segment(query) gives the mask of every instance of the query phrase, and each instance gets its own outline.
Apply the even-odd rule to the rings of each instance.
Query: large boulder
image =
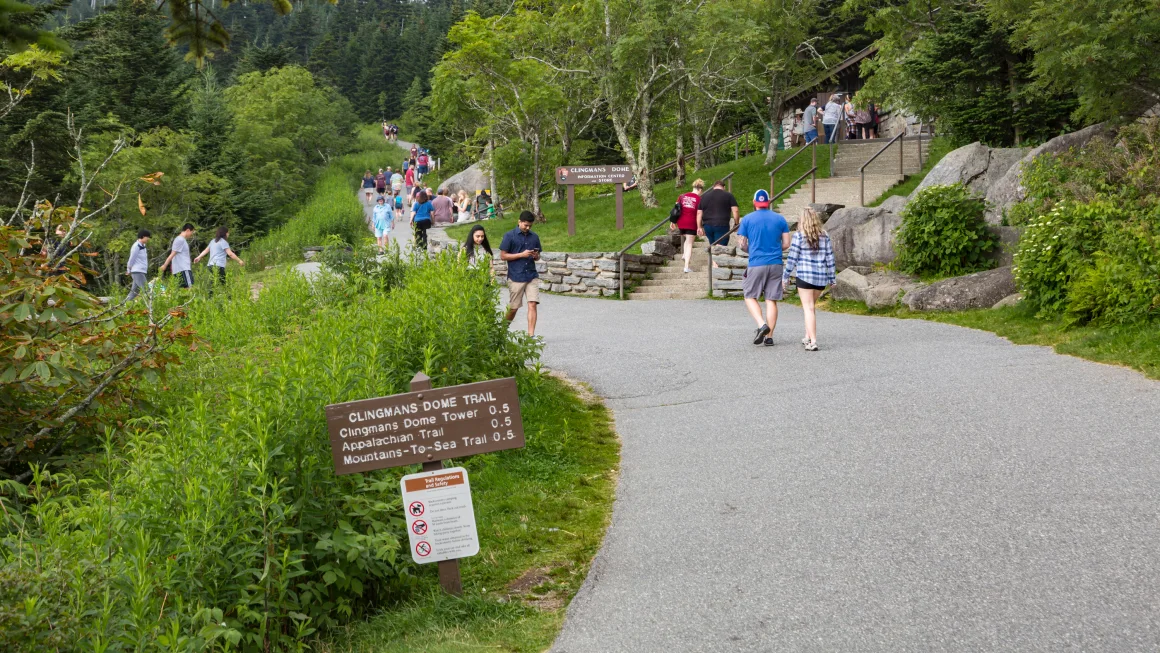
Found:
[[[880,203],[878,207],[896,214],[901,214],[901,212],[905,207],[909,200],[909,196],[903,195],[893,195]]]
[[[840,270],[850,266],[869,266],[891,263],[895,257],[894,242],[895,232],[901,223],[901,218],[896,214],[881,208],[851,207],[836,210],[826,223],[826,228],[834,247],[836,267]]]
[[[904,295],[902,303],[912,310],[921,311],[950,311],[992,307],[1001,300],[1017,292],[1011,266],[1006,266],[991,270],[943,280],[924,287],[913,290]]]
[[[894,271],[876,271],[865,274],[853,268],[847,268],[838,274],[830,295],[837,299],[858,301],[866,304],[868,308],[887,308],[897,305],[902,294],[923,286],[916,278]]]
[[[1042,154],[1057,154],[1065,152],[1074,147],[1082,147],[1095,137],[1105,133],[1105,127],[1102,123],[1054,138],[1028,152],[1016,163],[1009,168],[1006,173],[992,184],[985,195],[988,205],[986,220],[992,224],[1000,224],[1007,210],[1015,204],[1025,199],[1025,190],[1021,184],[1023,167]]]
[[[987,229],[998,238],[998,245],[989,257],[995,262],[997,267],[1012,265],[1022,232],[1022,228],[996,225],[988,225]]]
[[[490,183],[489,177],[483,168],[483,163],[479,162],[445,180],[438,188],[443,189],[448,189],[449,193],[457,193],[462,189],[473,197],[476,191],[487,189]]]
[[[990,188],[1000,180],[1027,152],[1022,148],[991,148],[976,142],[952,151],[942,158],[929,172],[917,188],[915,192],[931,186],[961,183],[981,198],[986,196]]]

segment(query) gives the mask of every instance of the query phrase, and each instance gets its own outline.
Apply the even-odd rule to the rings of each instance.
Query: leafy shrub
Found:
[[[1023,232],[1014,262],[1016,280],[1025,299],[1043,315],[1056,315],[1063,311],[1067,302],[1067,288],[1082,270],[1089,265],[1099,246],[1104,223],[1120,218],[1120,209],[1108,202],[1099,202],[1086,204],[1063,201],[1057,204],[1050,212],[1027,225]]]
[[[925,276],[956,276],[990,268],[992,262],[989,255],[997,245],[997,238],[987,230],[984,218],[985,202],[972,196],[962,184],[929,187],[921,191],[907,205],[902,213],[902,223],[897,233],[898,268],[910,273]]]
[[[1027,225],[1016,258],[1016,279],[1025,298],[1043,317],[1066,313],[1071,323],[1118,324],[1148,320],[1157,317],[1160,256],[1160,134],[1160,118],[1123,128],[1115,138],[1096,138],[1084,148],[1052,157],[1040,157],[1024,171],[1023,180],[1028,198],[1007,213],[1010,223]]]
[[[66,590],[43,596],[45,613],[86,615],[73,626],[75,639],[111,650],[158,646],[178,651],[220,646],[248,651],[295,650],[319,630],[362,614],[377,602],[397,597],[413,584],[397,490],[401,469],[341,476],[334,475],[323,409],[325,405],[405,391],[414,372],[423,370],[440,386],[518,374],[538,352],[532,339],[510,331],[498,309],[498,291],[485,270],[471,270],[456,256],[449,255],[407,268],[403,285],[388,292],[370,288],[354,302],[322,305],[301,277],[291,273],[271,281],[255,301],[241,280],[190,307],[191,318],[211,347],[192,352],[165,388],[154,388],[150,398],[161,412],[123,425],[124,446],[111,436],[89,473],[36,473],[25,498],[0,488],[7,517],[0,535],[0,572],[17,579],[38,573],[63,580]]]
[[[1150,220],[1138,219],[1109,224],[1103,237],[1103,248],[1095,253],[1093,260],[1078,274],[1068,287],[1066,314],[1071,324],[1126,324],[1143,322],[1160,316],[1160,221],[1157,215]]]

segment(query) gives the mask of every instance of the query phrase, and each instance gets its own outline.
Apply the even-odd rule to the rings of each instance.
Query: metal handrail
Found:
[[[812,150],[812,162],[816,169],[816,151],[818,139],[815,135],[815,138],[810,141],[801,149],[794,153],[770,172],[770,194],[776,193],[775,184],[775,179],[777,172],[790,163],[794,159],[808,148]],[[816,179],[812,193],[812,199],[816,199]]]
[[[737,225],[733,227],[725,234],[715,241],[708,244],[708,295],[712,298],[713,282],[713,260],[712,247],[719,244],[723,241],[728,242],[728,238],[740,228],[740,219]],[[796,180],[780,192],[770,198],[770,206],[771,206],[808,176],[816,174],[817,167],[815,164],[811,169],[807,171]]]
[[[719,180],[727,184],[727,189],[731,194],[732,190],[732,179],[736,172],[731,172],[726,175]]]
[[[642,241],[658,229],[669,222],[667,215],[663,220],[618,252],[617,256],[618,260],[619,284],[619,298],[624,300],[624,276],[625,272],[624,265],[624,256],[627,251]]]
[[[897,141],[899,142],[899,150],[900,154],[899,161],[899,174],[901,177],[904,173],[904,159],[903,155],[904,151],[903,138],[905,134],[905,129],[902,132],[890,140],[862,165],[859,170],[860,174],[860,206],[865,206],[865,169],[869,165]]]

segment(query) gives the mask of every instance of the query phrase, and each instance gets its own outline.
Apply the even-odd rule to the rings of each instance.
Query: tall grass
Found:
[[[404,153],[402,149],[385,141],[373,125],[360,130],[358,142],[359,151],[338,158],[331,162],[322,173],[307,203],[286,223],[265,236],[256,240],[246,253],[258,270],[270,265],[301,261],[304,247],[321,246],[327,235],[336,235],[352,245],[371,235],[365,219],[365,210],[356,192],[365,169],[375,171],[402,160]]]
[[[341,623],[388,599],[397,599],[414,585],[412,565],[402,546],[404,524],[398,501],[399,469],[337,477],[333,471],[323,410],[324,405],[404,391],[415,371],[424,371],[440,386],[517,374],[528,384],[524,364],[538,354],[532,341],[509,331],[497,307],[497,291],[483,270],[468,270],[462,261],[447,256],[408,268],[404,284],[388,292],[369,291],[331,303],[324,283],[313,286],[290,271],[271,279],[256,301],[240,276],[212,298],[195,299],[188,310],[205,345],[183,355],[184,365],[148,398],[157,410],[128,424],[110,426],[103,454],[69,473],[38,472],[26,491],[14,485],[1,489],[0,605],[0,637],[8,650],[55,650],[50,638],[98,651],[235,649],[248,651],[299,650],[321,630]]]

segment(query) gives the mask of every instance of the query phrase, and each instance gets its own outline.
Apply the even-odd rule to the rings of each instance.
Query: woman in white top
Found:
[[[461,189],[458,193],[457,197],[458,215],[458,221],[465,222],[472,220],[472,206],[471,198],[465,190]]]
[[[469,267],[474,268],[482,265],[487,266],[490,270],[490,262],[494,254],[490,245],[483,225],[478,224],[472,227],[465,241],[463,250],[466,255]]]
[[[225,283],[227,257],[233,259],[240,265],[244,266],[244,262],[233,253],[227,240],[229,232],[228,227],[222,226],[217,229],[214,238],[206,248],[194,259],[194,263],[198,262],[209,254],[208,266],[212,272],[216,268],[218,281],[223,284]]]

